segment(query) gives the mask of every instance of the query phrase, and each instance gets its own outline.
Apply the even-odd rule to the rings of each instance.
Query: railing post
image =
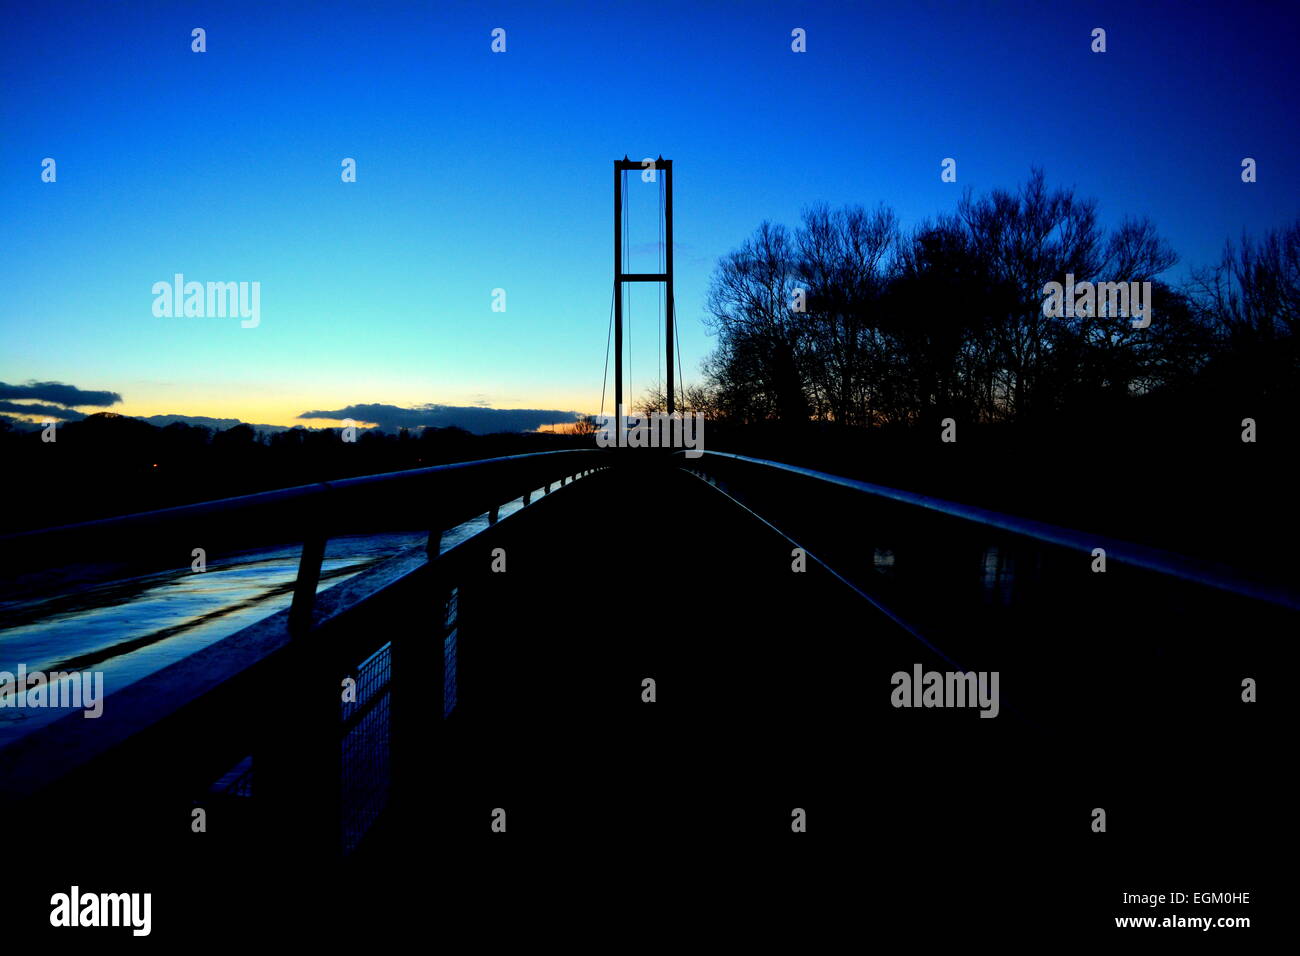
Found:
[[[299,633],[310,629],[316,591],[318,587],[326,543],[324,535],[314,531],[304,541],[297,574],[290,613],[290,630],[295,636]]]
[[[295,866],[332,865],[342,856],[341,679],[330,633],[313,628],[313,609],[327,538],[321,529],[311,529],[304,542],[289,618],[290,640],[262,689],[266,714],[254,749],[253,797],[264,807],[268,840],[284,843],[284,858]]]

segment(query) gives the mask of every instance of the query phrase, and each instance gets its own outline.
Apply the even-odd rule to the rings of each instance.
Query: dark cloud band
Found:
[[[474,406],[427,405],[410,408],[384,404],[355,404],[340,409],[307,411],[297,417],[301,419],[351,420],[361,423],[372,424],[386,431],[394,431],[403,428],[414,429],[422,427],[458,427],[475,434],[503,432],[533,431],[545,424],[573,422],[578,416],[575,411],[530,409],[497,409]]]
[[[122,396],[118,393],[110,391],[97,391],[80,389],[74,386],[55,382],[32,382],[22,385],[16,385],[0,382],[0,399],[25,399],[49,402],[66,407],[105,407],[122,402]]]

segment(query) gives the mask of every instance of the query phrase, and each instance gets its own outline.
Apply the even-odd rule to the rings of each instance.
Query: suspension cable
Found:
[[[679,323],[676,321],[677,315],[675,308],[675,294],[672,303],[674,319],[674,324],[673,328],[676,345],[676,356],[678,367],[677,391],[685,400],[685,388],[684,377],[682,373],[680,336],[679,331]]]
[[[617,289],[612,289],[607,332],[607,344],[605,354],[605,361],[602,379],[602,387],[600,409],[600,419],[604,425],[608,423],[604,421],[604,412],[606,393],[606,388],[608,380],[608,370],[612,339],[612,335],[614,311],[614,295]]]
[[[625,401],[632,392],[633,350],[632,296],[630,290],[625,302],[624,314],[627,337],[627,374],[625,384]],[[630,207],[627,169],[623,173],[623,258],[623,269],[625,273],[630,267]],[[621,414],[623,410],[617,410],[615,414]]]

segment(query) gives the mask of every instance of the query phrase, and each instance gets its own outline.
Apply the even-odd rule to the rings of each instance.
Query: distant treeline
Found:
[[[1191,281],[1176,287],[1161,279],[1178,257],[1148,219],[1127,219],[1110,232],[1099,224],[1096,201],[1048,186],[1038,169],[1019,190],[964,196],[955,210],[904,234],[892,209],[813,207],[795,230],[767,222],[716,267],[709,293],[707,322],[718,343],[704,365],[704,384],[686,389],[685,405],[719,422],[831,422],[841,426],[932,425],[948,416],[963,424],[1050,423],[1063,414],[1114,414],[1151,394],[1230,394],[1248,404],[1294,402],[1300,377],[1297,318],[1300,307],[1300,219],[1282,230],[1228,244],[1218,265],[1193,271]],[[1044,315],[1044,286],[1071,276],[1075,282],[1152,282],[1150,327],[1135,329],[1129,316],[1094,313],[1058,319]],[[662,409],[663,395],[651,392],[642,405]]]
[[[541,433],[506,433],[478,436],[458,428],[427,428],[417,433],[357,429],[355,442],[344,442],[342,429],[309,430],[301,427],[263,435],[245,423],[221,431],[177,422],[163,427],[113,413],[101,413],[58,425],[54,442],[43,442],[41,432],[15,429],[8,421],[0,418],[0,472],[6,506],[0,514],[0,530],[9,531],[63,524],[346,477],[590,444],[589,438]]]

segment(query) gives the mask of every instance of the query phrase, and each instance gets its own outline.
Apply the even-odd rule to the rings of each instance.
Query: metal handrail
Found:
[[[1220,563],[1202,560],[1101,535],[1097,535],[927,495],[901,490],[798,466],[732,453],[706,451],[700,459],[688,460],[687,468],[699,468],[712,457],[781,472],[824,483],[1044,542],[1066,549],[1091,554],[1095,548],[1104,548],[1108,561],[1117,561],[1160,574],[1185,580],[1240,596],[1300,611],[1300,592],[1275,584],[1258,580]]]
[[[204,546],[210,539],[229,551],[275,543],[296,543],[318,535],[335,536],[353,527],[364,528],[378,520],[442,530],[485,511],[544,482],[556,480],[606,459],[604,450],[574,449],[516,455],[329,481],[158,510],[0,536],[0,569],[8,574],[76,564],[75,556],[90,553],[106,560],[130,560],[177,565],[183,563],[167,535],[183,534],[193,546]],[[514,492],[501,498],[506,488]]]
[[[195,529],[195,520],[223,522],[234,533],[230,540],[250,541],[260,530],[248,525],[267,518],[270,509],[290,509],[294,519],[289,525],[306,533],[293,606],[256,622],[183,659],[117,690],[91,735],[77,713],[64,716],[0,747],[0,802],[36,793],[148,728],[170,718],[195,701],[246,675],[292,644],[301,643],[302,652],[315,656],[338,650],[314,641],[297,642],[297,638],[327,625],[435,561],[440,566],[463,559],[468,542],[439,555],[438,542],[444,519],[470,518],[531,491],[602,469],[610,462],[606,451],[578,449],[502,457],[328,482],[0,537],[9,559],[26,555],[47,559],[60,555],[66,564],[69,542],[84,550],[89,542],[157,552],[157,536]],[[323,543],[339,525],[337,510],[351,506],[362,510],[361,520],[407,514],[409,524],[431,515],[429,554],[404,553],[316,595]],[[412,502],[429,505],[419,519],[411,519]]]

